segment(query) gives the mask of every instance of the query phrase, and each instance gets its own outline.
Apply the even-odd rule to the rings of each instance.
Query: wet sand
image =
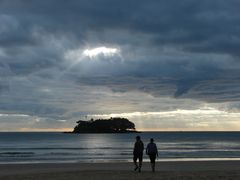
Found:
[[[152,173],[150,170],[150,163],[144,163],[142,169],[142,173],[134,172],[132,163],[66,163],[62,164],[58,163],[54,164],[14,164],[0,165],[0,180],[46,180],[63,180],[69,179],[73,180],[77,179],[83,180],[116,179],[126,180],[129,179],[141,179],[139,180],[148,179],[173,179],[186,180],[190,179],[201,180],[209,179],[213,180],[222,179],[231,179],[235,180],[240,179],[240,161],[189,161],[183,162],[177,161],[179,162],[158,162],[156,165],[156,172]]]

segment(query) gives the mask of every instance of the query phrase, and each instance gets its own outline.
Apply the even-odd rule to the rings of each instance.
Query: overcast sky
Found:
[[[240,130],[240,19],[240,0],[153,0],[149,1],[143,0],[43,0],[0,0],[0,131],[40,131],[65,130],[73,128],[77,120],[82,119],[119,116],[128,118],[135,123],[137,129],[144,130]]]

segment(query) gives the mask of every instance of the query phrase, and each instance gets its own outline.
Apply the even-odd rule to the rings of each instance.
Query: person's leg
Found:
[[[153,172],[155,172],[155,165],[156,155],[154,155],[153,160]]]
[[[149,155],[151,167],[152,171],[153,169],[152,156],[153,155]]]
[[[139,168],[138,169],[140,173],[141,171],[142,163],[143,155],[140,155],[139,158]]]
[[[152,172],[155,172],[155,162],[153,162],[152,165]]]
[[[150,155],[150,160],[151,164],[152,172],[155,172],[155,163],[156,155]]]
[[[135,171],[138,169],[137,158],[138,157],[134,155],[133,159],[135,167],[134,170]]]

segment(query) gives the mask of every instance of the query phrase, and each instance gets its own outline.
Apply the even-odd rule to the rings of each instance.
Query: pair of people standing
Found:
[[[141,172],[142,162],[143,157],[144,145],[142,141],[141,140],[140,136],[137,136],[136,139],[135,146],[134,144],[133,157],[134,155],[133,159],[135,166],[135,171]],[[149,155],[150,160],[151,164],[152,172],[155,172],[155,164],[156,156],[158,156],[158,152],[156,144],[155,145],[154,141],[152,137],[150,140],[150,142],[147,146],[146,150],[146,154]],[[137,160],[139,161],[137,164]]]

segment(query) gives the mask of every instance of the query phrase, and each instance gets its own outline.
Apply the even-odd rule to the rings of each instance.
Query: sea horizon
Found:
[[[93,133],[95,132],[91,133],[75,133],[71,131],[0,131],[0,133],[55,133],[72,134],[130,134],[147,133],[219,133],[217,132],[226,133],[239,132],[240,134],[240,131],[236,130],[237,131],[226,131],[218,130],[220,131],[215,130],[217,131],[142,131],[132,132],[116,133]]]

